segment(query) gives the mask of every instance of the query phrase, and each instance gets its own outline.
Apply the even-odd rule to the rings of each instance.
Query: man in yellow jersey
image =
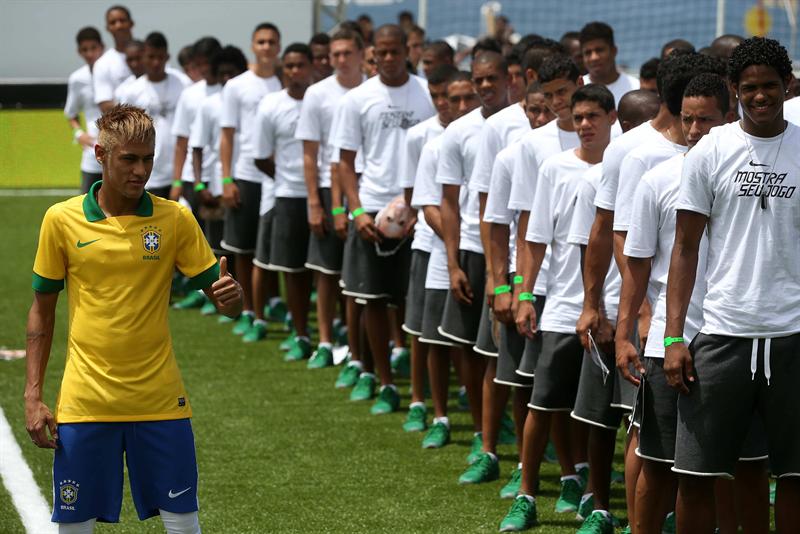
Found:
[[[168,533],[199,533],[196,460],[190,419],[191,407],[174,357],[167,317],[171,281],[175,267],[190,280],[194,288],[203,289],[221,313],[235,318],[242,310],[241,286],[228,274],[224,258],[217,262],[191,212],[178,204],[151,195],[143,190],[153,166],[155,135],[152,119],[142,109],[118,104],[99,119],[95,156],[103,168],[103,179],[92,185],[88,193],[51,206],[43,219],[33,273],[34,298],[27,324],[27,378],[25,390],[26,426],[37,447],[55,449],[53,522],[59,522],[59,534],[91,533],[96,522],[118,522],[122,498],[123,452],[126,460],[134,503],[141,520],[160,514]],[[42,400],[43,383],[53,336],[56,302],[66,282],[68,287],[69,327],[66,366],[54,416]]]

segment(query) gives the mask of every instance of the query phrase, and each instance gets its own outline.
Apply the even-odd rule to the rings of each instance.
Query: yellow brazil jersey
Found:
[[[176,267],[191,280],[192,288],[208,288],[218,277],[219,269],[216,260],[191,212],[179,204],[144,193],[135,215],[106,218],[96,201],[96,194],[102,182],[96,182],[87,194],[51,206],[44,217],[33,272],[33,289],[42,292],[60,291],[67,284],[69,323],[66,365],[56,408],[56,420],[60,423],[164,420],[191,417],[191,409],[174,356],[168,325],[168,312],[171,281]]]

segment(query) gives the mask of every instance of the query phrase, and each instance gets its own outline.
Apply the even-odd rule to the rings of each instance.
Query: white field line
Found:
[[[13,502],[27,533],[32,534],[57,534],[57,525],[51,522],[50,507],[46,502],[39,488],[16,440],[1,407],[0,410],[0,477]]]

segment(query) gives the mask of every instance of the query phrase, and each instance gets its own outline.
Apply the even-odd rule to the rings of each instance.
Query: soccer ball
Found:
[[[405,227],[411,216],[411,211],[402,196],[397,196],[386,206],[379,211],[375,219],[376,226],[383,236],[390,239],[401,239],[406,236]]]

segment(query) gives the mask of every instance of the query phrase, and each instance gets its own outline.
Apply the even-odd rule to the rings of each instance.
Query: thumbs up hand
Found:
[[[227,258],[223,256],[219,261],[219,279],[213,283],[210,290],[206,290],[206,294],[212,299],[220,313],[229,317],[236,317],[240,315],[242,311],[242,306],[243,294],[240,284],[228,273],[227,264]]]

